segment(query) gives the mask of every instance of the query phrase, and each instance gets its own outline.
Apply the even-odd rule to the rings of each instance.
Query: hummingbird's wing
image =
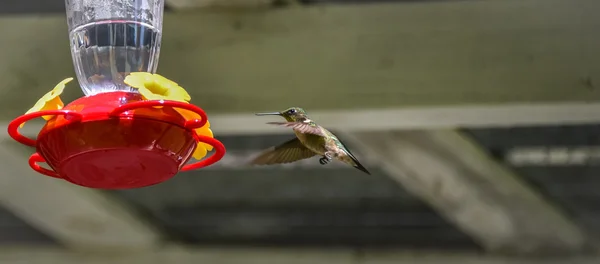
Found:
[[[251,161],[250,164],[259,165],[267,165],[289,163],[308,158],[315,156],[317,154],[305,147],[297,138],[294,138],[278,146],[271,147],[263,152]]]
[[[298,132],[312,134],[320,136],[325,136],[325,135],[321,128],[313,122],[269,122],[266,124],[279,125],[277,126],[289,127],[298,131]]]

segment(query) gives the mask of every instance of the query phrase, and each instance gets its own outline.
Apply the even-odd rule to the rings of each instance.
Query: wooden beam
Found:
[[[395,107],[432,107],[476,104],[480,105],[512,103],[582,102],[600,101],[600,89],[595,88],[600,79],[600,35],[596,34],[600,24],[600,17],[594,11],[600,9],[600,2],[593,0],[562,1],[558,0],[451,1],[403,4],[385,4],[330,6],[259,11],[229,12],[203,11],[166,14],[159,72],[183,85],[190,91],[194,102],[212,113],[245,113],[298,105],[311,110],[384,109]],[[36,100],[64,77],[73,75],[65,19],[61,16],[0,17],[0,58],[2,62],[0,66],[0,113],[4,119],[11,119],[27,110]],[[66,91],[66,102],[82,95],[72,84]]]
[[[309,111],[310,116],[319,123],[333,130],[350,132],[363,131],[378,131],[420,129],[473,128],[513,127],[537,125],[575,125],[600,123],[600,103],[573,103],[571,104],[510,104],[495,106],[435,107],[431,108],[427,107],[392,109],[376,109],[324,111]],[[251,112],[242,114],[208,114],[212,125],[211,128],[217,136],[228,135],[269,134],[278,134],[289,133],[289,130],[267,125],[264,123],[273,120],[254,116]],[[35,137],[43,124],[38,120],[34,120],[21,129],[21,133]],[[9,123],[0,121],[0,130],[6,131]]]
[[[323,250],[317,250],[295,249],[291,250],[267,248],[166,248],[149,252],[142,252],[115,254],[97,254],[69,252],[55,249],[26,247],[28,248],[0,248],[0,262],[15,264],[103,264],[107,263],[120,264],[151,264],[174,263],[212,263],[245,264],[279,263],[286,264],[433,264],[562,264],[595,264],[600,262],[600,258],[595,256],[564,258],[529,259],[512,258],[493,256],[482,256],[468,252],[456,252],[451,254],[436,252],[392,252],[364,250],[359,254],[354,250],[333,249]]]
[[[310,117],[319,123],[333,130],[350,132],[363,131],[380,131],[418,129],[474,128],[511,127],[534,125],[564,125],[591,124],[600,123],[600,103],[575,104],[509,104],[497,106],[430,107],[377,109],[317,111],[313,112],[309,110]],[[272,119],[257,117],[251,113],[244,114],[221,114],[209,115],[213,130],[217,135],[236,134],[267,134],[289,133],[289,130],[264,124]]]
[[[0,204],[37,229],[47,234],[71,249],[98,250],[133,250],[148,249],[157,246],[160,241],[158,233],[144,221],[140,219],[125,206],[119,202],[104,195],[98,191],[76,186],[65,182],[40,175],[31,170],[27,164],[27,158],[18,155],[16,149],[8,148],[6,138],[2,136],[0,150]]]
[[[473,142],[458,132],[447,130],[419,131],[364,133],[357,133],[350,135],[357,145],[361,146],[365,154],[377,159],[388,173],[408,190],[428,203],[489,251],[499,253],[540,255],[547,254],[572,254],[584,251],[589,247],[588,239],[581,229],[562,213],[547,202],[535,191],[519,180],[515,174],[496,162]]]

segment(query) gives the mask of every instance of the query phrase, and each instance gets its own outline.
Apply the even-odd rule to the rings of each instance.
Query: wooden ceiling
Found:
[[[240,123],[261,127],[263,122],[250,119],[252,110],[275,110],[300,101],[311,109],[324,110],[321,120],[353,134],[370,129],[355,123],[372,122],[380,117],[372,108],[391,108],[374,132],[414,136],[418,139],[434,138],[431,129],[451,130],[451,135],[463,134],[482,147],[484,163],[509,169],[498,175],[460,159],[462,151],[425,142],[422,145],[402,145],[402,139],[385,141],[390,155],[371,155],[372,152],[352,144],[375,174],[369,178],[349,168],[302,163],[294,167],[250,169],[236,167],[236,162],[224,160],[219,167],[179,175],[174,180],[150,188],[105,193],[60,184],[22,169],[30,149],[17,148],[3,140],[0,152],[4,153],[3,186],[23,186],[29,193],[10,191],[4,187],[1,198],[32,197],[31,204],[53,204],[52,198],[74,203],[68,208],[57,206],[46,212],[43,205],[32,211],[26,202],[5,202],[5,209],[20,213],[0,212],[0,232],[4,241],[53,242],[33,229],[53,234],[63,245],[77,244],[82,237],[92,242],[94,237],[119,239],[117,233],[129,234],[128,227],[147,223],[171,241],[184,244],[238,244],[332,245],[353,247],[390,246],[402,248],[496,250],[510,243],[508,252],[547,250],[571,246],[575,252],[589,245],[600,229],[597,164],[583,166],[513,166],[503,158],[515,146],[596,146],[599,122],[595,104],[600,94],[595,87],[600,55],[595,48],[600,41],[596,33],[600,20],[594,11],[599,3],[587,0],[578,0],[579,6],[561,1],[541,2],[457,1],[462,4],[387,5],[317,9],[291,8],[275,12],[185,12],[168,15],[160,69],[191,89],[195,101],[217,116],[212,123],[218,133],[220,119],[238,127],[217,136],[230,148],[227,159],[241,158],[290,137],[251,130]],[[7,16],[0,17],[0,76],[6,81],[0,87],[0,119],[4,122],[25,111],[32,99],[47,91],[49,79],[72,73],[61,1],[16,1],[0,9]],[[395,161],[427,161],[425,167],[455,170],[447,175],[437,175],[435,170],[428,176],[452,187],[480,183],[481,189],[472,188],[458,194],[419,181],[412,185],[392,168]],[[490,215],[461,214],[461,204],[441,209],[444,197],[486,198],[475,204],[506,221],[507,237],[492,237],[501,232],[477,218]],[[112,222],[127,211],[141,219],[139,222],[124,216],[117,230],[99,235],[64,232],[64,220],[79,212],[91,227],[101,218],[105,223]],[[411,159],[392,150],[412,146],[424,159]],[[552,105],[510,111],[510,104],[548,103]],[[420,108],[406,116],[394,115],[393,109],[409,107]],[[102,206],[107,196],[123,207],[111,211]],[[133,240],[154,240],[155,233],[141,231]],[[531,222],[538,212],[557,217]],[[388,129],[411,128],[428,137]],[[459,151],[444,161],[437,152]],[[515,193],[502,189],[524,182]],[[441,107],[452,105],[461,109],[457,113]],[[495,175],[518,180],[494,181]],[[71,98],[80,92],[75,88],[65,94]],[[280,90],[303,92],[291,97]],[[569,239],[555,243],[553,234]],[[42,16],[19,16],[23,14],[56,13]],[[538,205],[543,208],[532,213],[527,210]],[[518,194],[522,201],[511,200],[510,195]],[[366,118],[356,121],[349,112]],[[531,231],[516,234],[514,231],[529,228]],[[512,203],[521,212],[510,212]],[[51,216],[42,223],[33,220]],[[575,103],[576,107],[565,107],[564,103]],[[422,124],[441,123],[433,128]],[[484,108],[469,108],[472,103]],[[566,227],[555,232],[553,227]]]

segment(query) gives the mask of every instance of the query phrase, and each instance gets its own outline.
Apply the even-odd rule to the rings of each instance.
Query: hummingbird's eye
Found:
[[[290,114],[292,114],[296,113],[296,110],[295,109],[291,109],[287,112]]]

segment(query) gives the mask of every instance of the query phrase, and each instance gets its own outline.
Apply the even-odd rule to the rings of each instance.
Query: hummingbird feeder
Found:
[[[211,165],[219,161],[225,154],[225,146],[213,137],[206,113],[199,107],[189,103],[191,99],[188,93],[176,83],[154,73],[158,59],[164,0],[119,0],[133,3],[129,5],[115,5],[114,1],[66,0],[66,4],[73,61],[80,86],[85,95],[64,106],[59,96],[71,78],[65,79],[43,97],[25,114],[13,120],[8,127],[8,133],[15,140],[25,145],[35,147],[37,152],[29,157],[29,164],[33,170],[45,175],[65,180],[75,184],[91,188],[110,189],[126,189],[144,187],[160,183],[171,178],[180,171],[190,171]],[[35,139],[24,136],[18,130],[25,122],[41,117],[47,121]],[[192,157],[198,161],[192,164],[186,164]],[[214,153],[205,159],[207,152],[214,149]],[[127,69],[143,69],[133,73]],[[41,163],[46,163],[49,168],[44,168]]]

